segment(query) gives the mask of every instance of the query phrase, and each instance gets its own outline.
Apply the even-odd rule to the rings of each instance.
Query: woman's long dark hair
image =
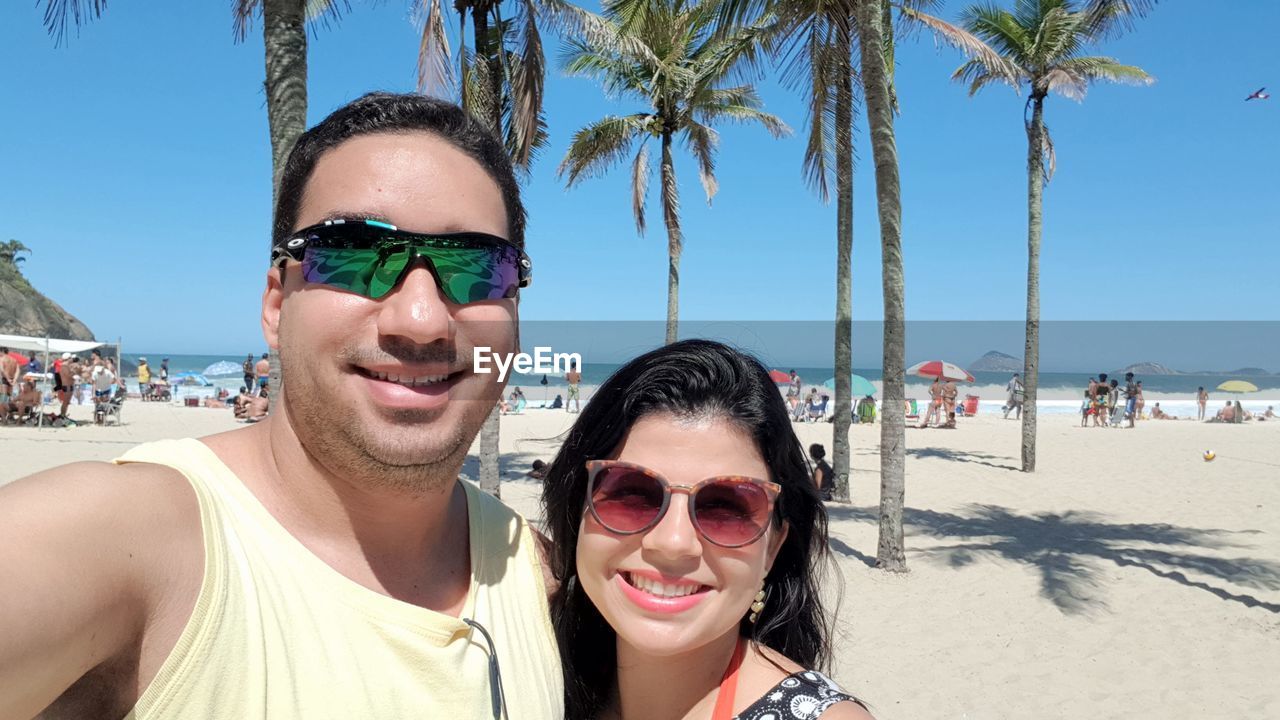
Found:
[[[739,426],[754,439],[775,481],[782,489],[775,507],[775,522],[788,522],[789,532],[766,579],[766,604],[756,623],[740,622],[740,633],[807,668],[825,670],[830,658],[830,622],[823,608],[817,582],[828,560],[826,511],[808,473],[804,451],[792,429],[784,401],[762,365],[751,356],[720,343],[704,340],[686,340],[655,350],[630,361],[606,380],[583,410],[547,472],[541,499],[550,537],[550,564],[559,587],[551,599],[552,617],[562,656],[566,693],[566,718],[574,720],[596,717],[609,699],[616,677],[616,636],[577,580],[576,551],[586,492],[585,461],[611,457],[634,422],[651,414],[670,414],[680,417],[720,417]]]

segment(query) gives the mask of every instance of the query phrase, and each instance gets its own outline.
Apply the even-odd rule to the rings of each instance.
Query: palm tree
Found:
[[[16,270],[19,263],[23,262],[27,258],[19,256],[22,253],[31,253],[30,249],[18,240],[11,239],[4,243],[0,243],[0,267],[11,267]]]
[[[602,118],[576,132],[558,171],[570,188],[585,178],[601,176],[636,149],[631,165],[632,210],[638,233],[645,234],[645,209],[650,171],[648,140],[658,141],[662,205],[669,259],[666,343],[677,340],[679,263],[683,243],[673,145],[678,137],[698,163],[699,174],[708,203],[716,193],[715,158],[719,138],[712,125],[721,121],[758,123],[776,138],[790,133],[782,120],[762,110],[762,102],[751,84],[729,85],[729,77],[753,70],[764,26],[757,24],[718,35],[716,6],[711,3],[694,3],[683,0],[606,0],[600,25],[609,31],[568,41],[563,65],[568,74],[598,79],[608,94],[638,99],[648,106],[646,111]]]
[[[1080,4],[1072,0],[1019,0],[1012,12],[992,6],[974,5],[962,12],[960,28],[920,13],[908,12],[971,57],[953,75],[954,80],[968,83],[971,96],[993,82],[1005,82],[1019,92],[1024,84],[1030,91],[1023,112],[1028,141],[1028,258],[1026,332],[1024,370],[1024,407],[1022,421],[1022,471],[1031,473],[1035,468],[1036,395],[1038,380],[1040,302],[1039,293],[1039,260],[1042,232],[1042,192],[1056,169],[1056,152],[1043,118],[1045,100],[1051,92],[1082,102],[1090,84],[1101,80],[1148,85],[1155,80],[1139,67],[1122,64],[1110,57],[1082,55],[1087,47],[1119,31],[1154,5],[1156,0],[1088,0]]]
[[[877,200],[881,235],[884,336],[882,361],[883,383],[880,462],[881,466],[880,518],[876,565],[886,570],[900,572],[906,570],[903,512],[905,489],[905,439],[904,372],[905,348],[904,283],[901,236],[901,203],[898,160],[893,121],[896,101],[891,80],[893,65],[892,17],[889,0],[861,0],[858,9],[858,24],[861,55],[860,68],[875,168]]]

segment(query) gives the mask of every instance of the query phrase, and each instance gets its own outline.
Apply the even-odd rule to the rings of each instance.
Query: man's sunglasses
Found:
[[[774,504],[781,488],[773,482],[742,476],[723,476],[704,479],[691,486],[675,485],[654,471],[638,465],[613,460],[593,460],[586,463],[588,475],[587,506],[597,522],[612,533],[626,535],[642,533],[657,525],[668,510],[672,492],[683,492],[689,495],[688,510],[692,524],[706,540],[721,547],[734,548],[751,544],[764,535],[770,523]]]
[[[272,251],[271,266],[282,266],[292,259],[300,262],[304,279],[312,283],[320,283],[375,299],[385,296],[399,283],[417,257],[425,259],[443,294],[451,303],[460,304],[516,297],[518,289],[531,283],[531,261],[523,251],[504,239],[480,233],[420,234],[401,230],[392,225],[372,220],[347,220],[337,219],[299,230]]]

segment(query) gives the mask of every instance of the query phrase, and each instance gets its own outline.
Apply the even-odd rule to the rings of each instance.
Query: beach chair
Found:
[[[810,404],[808,408],[807,419],[811,422],[816,422],[822,420],[825,416],[829,400],[824,397],[819,404]]]
[[[108,402],[100,403],[95,406],[95,421],[98,421],[100,415],[100,422],[105,425],[107,421],[114,417],[117,425],[122,425],[122,420],[121,409],[126,397],[126,393],[122,392],[117,392]]]
[[[906,406],[906,413],[905,420],[914,424],[919,422],[920,418],[919,410],[917,400],[913,398],[905,400]]]

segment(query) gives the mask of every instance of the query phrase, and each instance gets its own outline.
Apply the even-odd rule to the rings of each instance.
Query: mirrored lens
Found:
[[[645,529],[656,519],[662,509],[664,493],[663,487],[658,480],[642,472],[630,468],[610,467],[598,472],[594,479],[590,496],[591,505],[598,520],[609,530],[620,533],[632,533]]]
[[[740,481],[720,480],[701,487],[692,498],[693,516],[698,527],[706,538],[715,544],[732,547],[748,544],[763,535],[769,520],[769,505],[768,496],[762,488],[750,482]]]
[[[440,280],[442,291],[451,302],[457,304],[516,297],[519,280],[519,253],[512,248],[500,247],[483,248],[427,249],[422,251],[431,261]]]
[[[309,282],[325,284],[362,295],[373,297],[384,295],[390,288],[386,286],[386,275],[394,269],[379,264],[378,250],[366,248],[333,248],[309,246],[304,253],[301,265],[304,278]],[[376,284],[381,291],[373,295],[373,289]],[[398,267],[403,270],[404,264],[403,260]],[[383,277],[382,283],[378,282],[377,277]],[[394,283],[394,277],[389,281]]]
[[[408,246],[373,248],[339,248],[310,246],[305,250],[302,264],[304,277],[308,282],[321,283],[376,299],[383,297],[395,287],[405,268],[416,255],[424,256],[433,266],[443,294],[451,303],[460,304],[515,297],[519,286],[519,252],[510,248],[433,248]]]

